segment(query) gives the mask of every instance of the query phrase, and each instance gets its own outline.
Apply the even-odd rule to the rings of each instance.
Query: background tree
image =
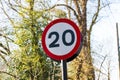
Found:
[[[52,60],[47,58],[47,57],[43,51],[41,45],[41,38],[42,32],[44,28],[48,23],[49,22],[51,17],[49,13],[44,10],[46,8],[49,6],[48,0],[38,1],[33,0],[17,1],[7,0],[9,1],[1,1],[2,9],[4,13],[7,17],[11,23],[12,28],[13,26],[13,31],[14,41],[13,43],[19,46],[15,49],[17,50],[12,51],[9,57],[10,57],[10,62],[11,62],[8,70],[7,73],[14,75],[16,76],[14,78],[25,80],[45,80],[49,79],[51,80],[56,79],[60,78],[58,77],[60,76],[55,74],[59,73],[59,65],[58,67],[56,66],[60,63],[56,63],[52,62]],[[4,4],[7,4],[8,8],[14,12],[16,13],[14,14],[18,16],[13,19],[8,13],[9,13],[6,9]],[[2,72],[0,73],[5,73],[3,72]],[[37,9],[36,7],[37,5]],[[11,79],[13,79],[12,77]],[[45,3],[47,4],[44,4]],[[27,5],[24,5],[25,4]]]
[[[67,8],[68,12],[68,18],[73,19],[71,18],[74,18],[69,15],[74,15],[75,19],[76,23],[77,22],[82,33],[83,39],[83,45],[80,55],[70,64],[70,68],[72,68],[68,70],[70,71],[69,74],[71,75],[68,75],[74,78],[72,79],[81,80],[79,79],[86,80],[95,80],[95,76],[94,69],[92,61],[91,52],[91,42],[90,44],[91,39],[91,35],[92,29],[94,24],[96,23],[97,19],[100,9],[100,0],[96,1],[97,2],[97,6],[95,12],[93,14],[92,20],[90,24],[89,25],[88,27],[87,25],[88,15],[87,11],[87,7],[88,0],[72,0],[74,1],[70,0],[71,1],[66,0],[66,4],[57,4],[52,7],[53,8],[57,6],[63,6]]]
[[[0,34],[0,36],[5,37],[3,38],[7,39],[6,44],[4,44],[0,42],[0,47],[2,47],[2,49],[0,49],[0,56],[6,65],[7,67],[5,71],[0,71],[0,73],[6,74],[9,75],[8,78],[10,80],[18,79],[27,80],[56,80],[61,79],[60,67],[60,63],[55,62],[53,61],[45,55],[41,45],[41,38],[42,32],[44,28],[48,23],[49,22],[57,18],[68,18],[72,20],[77,23],[82,33],[83,39],[83,46],[80,55],[70,63],[68,63],[68,69],[69,73],[68,74],[70,79],[73,80],[95,80],[95,68],[93,65],[92,53],[91,46],[91,35],[93,27],[93,25],[97,22],[99,13],[102,7],[101,4],[100,0],[94,0],[96,1],[91,0],[62,0],[65,2],[62,4],[58,4],[52,5],[53,2],[52,2],[48,0],[23,0],[25,1],[19,0],[0,0],[1,4],[1,8],[3,12],[6,16],[10,23],[8,26],[11,27],[12,25],[12,30],[11,35],[12,39],[8,37],[10,34],[6,35]],[[93,12],[92,12],[90,4],[87,4],[91,2],[92,1],[92,6],[93,4],[98,7],[94,7]],[[13,46],[13,44],[11,47],[10,43],[13,43],[16,48],[15,50],[11,50]],[[6,60],[6,56],[10,58]],[[12,12],[12,14],[9,13]]]

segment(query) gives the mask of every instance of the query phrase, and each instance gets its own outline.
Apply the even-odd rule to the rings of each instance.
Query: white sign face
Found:
[[[45,40],[46,40],[45,43],[49,51],[51,51],[51,53],[54,53],[56,55],[65,55],[71,51],[75,46],[76,40],[76,33],[74,29],[71,25],[67,24],[68,23],[60,22],[62,23],[58,23],[52,26],[48,31],[46,35]]]
[[[42,35],[42,45],[44,50],[48,56],[56,60],[63,60],[67,59],[71,57],[76,53],[77,53],[78,50],[80,46],[81,42],[81,34],[79,29],[75,23],[70,20],[66,19],[59,19],[55,20],[48,24],[45,29]]]

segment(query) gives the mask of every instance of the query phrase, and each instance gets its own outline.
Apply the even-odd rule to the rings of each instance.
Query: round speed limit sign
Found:
[[[72,21],[68,19],[57,19],[53,21],[48,24],[43,32],[42,37],[42,46],[46,54],[53,59],[58,60],[67,60],[67,59],[72,57],[74,54],[78,52],[81,44],[81,37],[82,39],[80,31],[77,25]]]

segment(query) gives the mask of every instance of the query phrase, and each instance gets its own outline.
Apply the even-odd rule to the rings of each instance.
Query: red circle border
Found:
[[[77,25],[72,21],[68,19],[62,18],[63,19],[58,19],[54,20],[48,24],[42,34],[42,45],[43,49],[47,55],[51,58],[55,60],[66,60],[74,55],[78,50],[81,44],[82,38],[80,31]],[[70,24],[75,30],[77,38],[76,41],[77,39],[75,46],[70,52],[65,55],[56,55],[53,53],[52,53],[48,50],[46,46],[45,39],[47,32],[49,29],[50,28],[51,28],[54,24],[59,23],[62,22]]]

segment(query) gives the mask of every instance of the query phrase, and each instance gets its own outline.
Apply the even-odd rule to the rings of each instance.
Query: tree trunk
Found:
[[[82,49],[79,56],[75,59],[69,64],[70,68],[71,69],[67,71],[73,70],[75,72],[71,72],[69,75],[70,77],[70,74],[72,78],[76,80],[95,80],[94,69],[93,67],[91,54],[90,47],[90,35],[92,34],[88,33],[87,32],[87,7],[86,9],[87,4],[87,0],[74,0],[74,4],[76,8],[76,10],[78,14],[79,18],[76,18],[80,20],[76,20],[81,22],[78,22],[79,26],[80,27],[83,38],[83,42]]]

